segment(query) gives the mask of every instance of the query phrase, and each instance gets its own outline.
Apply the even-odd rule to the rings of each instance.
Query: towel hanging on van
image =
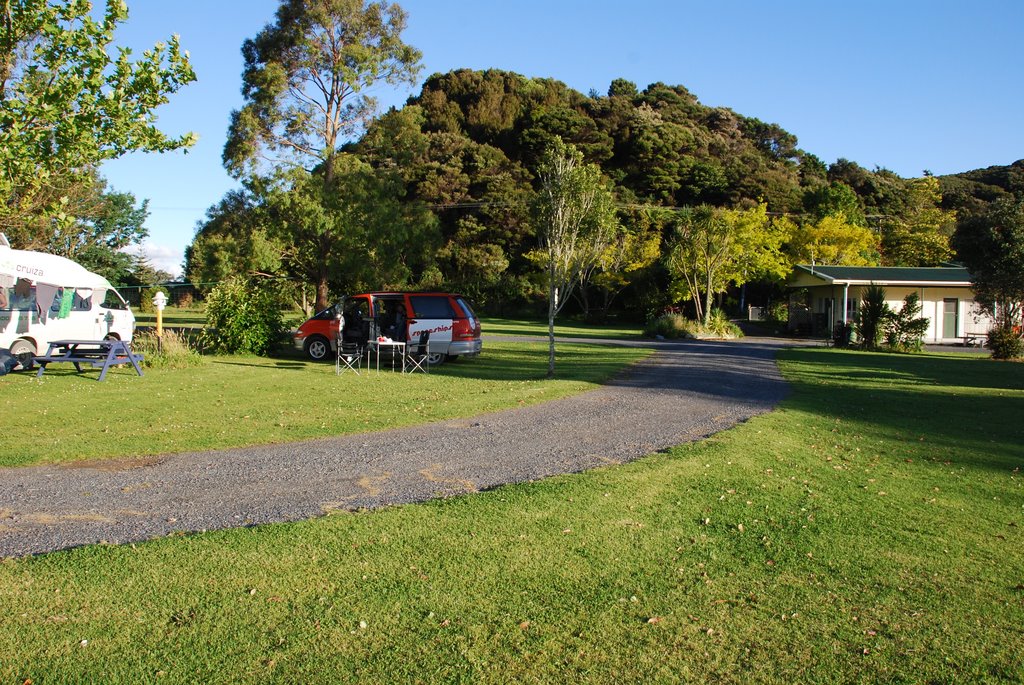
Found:
[[[45,324],[50,315],[58,313],[51,309],[59,289],[56,285],[37,283],[36,288],[36,298],[39,314],[39,322]]]
[[[63,291],[59,311],[56,318],[63,319],[68,317],[72,308],[75,292],[73,288],[64,288]]]

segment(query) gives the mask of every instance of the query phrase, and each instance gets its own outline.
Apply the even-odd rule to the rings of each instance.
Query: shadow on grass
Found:
[[[1024,465],[1024,423],[1020,418],[1024,411],[1024,365],[933,354],[910,355],[878,354],[845,351],[796,349],[785,352],[787,376],[794,388],[788,406],[796,410],[833,416],[867,434],[878,433],[880,438],[928,444],[938,461],[1009,472]],[[822,382],[821,364],[829,368]]]
[[[555,334],[558,339],[593,339],[640,340],[641,336],[638,331],[628,326],[618,327],[560,321],[556,323]],[[484,337],[495,336],[525,337],[537,339],[546,339],[548,335],[547,321],[497,319],[482,319]]]
[[[485,352],[479,356],[446,363],[438,367],[432,367],[430,373],[437,373],[459,378],[484,380],[537,381],[546,380],[549,354],[546,343],[518,343],[503,349],[500,355],[489,355]],[[555,379],[559,380],[602,381],[622,370],[626,356],[620,349],[618,353],[611,347],[606,355],[594,354],[594,348],[583,349],[563,346],[556,348]]]
[[[264,369],[269,370],[309,370],[309,365],[314,362],[308,362],[299,360],[277,359],[268,360],[267,362],[247,362],[238,358],[211,355],[209,357],[210,363],[214,364],[230,366],[239,366]]]
[[[785,397],[786,385],[779,374],[774,360],[780,346],[774,343],[707,341],[675,341],[560,343],[556,346],[555,380],[597,383],[613,387],[662,393],[667,396],[698,395],[744,404],[773,405]],[[431,368],[429,374],[469,380],[521,382],[546,381],[549,351],[546,340],[495,343],[486,347],[480,356],[461,359]],[[629,363],[637,358],[636,348],[656,350],[657,354],[634,364]],[[384,356],[381,361],[382,374],[389,363]]]

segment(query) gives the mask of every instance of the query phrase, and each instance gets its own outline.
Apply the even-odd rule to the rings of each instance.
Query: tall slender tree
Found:
[[[598,263],[614,238],[617,228],[617,222],[612,192],[602,177],[598,165],[584,163],[582,153],[557,137],[544,154],[538,172],[540,186],[535,205],[536,228],[540,243],[537,261],[542,262],[546,272],[548,285],[549,363],[547,377],[552,378],[555,372],[555,343],[554,334],[555,318],[569,299],[582,274]]]

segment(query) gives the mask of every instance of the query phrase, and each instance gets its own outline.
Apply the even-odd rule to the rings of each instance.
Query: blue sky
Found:
[[[423,51],[423,77],[457,68],[501,68],[533,77],[553,77],[580,91],[605,92],[614,78],[627,78],[642,88],[653,82],[684,85],[706,105],[725,107],[781,126],[798,137],[800,147],[829,163],[844,157],[869,168],[884,167],[910,178],[926,170],[943,175],[1024,158],[1024,90],[1020,87],[1024,70],[1024,3],[1017,0],[864,0],[855,3],[826,0],[634,0],[630,3],[606,0],[519,0],[510,3],[479,0],[404,0],[399,3],[409,14],[405,40]],[[240,107],[241,44],[272,20],[279,0],[128,0],[130,17],[117,34],[118,41],[140,52],[176,32],[191,55],[198,79],[159,110],[161,128],[171,135],[195,130],[200,142],[187,154],[135,155],[106,164],[102,170],[113,188],[150,200],[148,256],[159,267],[178,274],[184,251],[206,210],[236,185],[221,167],[220,156],[231,111]],[[399,105],[417,89],[376,92],[383,106]]]

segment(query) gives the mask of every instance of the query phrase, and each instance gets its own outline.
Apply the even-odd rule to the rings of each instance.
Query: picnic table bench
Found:
[[[39,364],[37,378],[42,376],[48,363],[61,362],[73,363],[78,372],[82,372],[82,365],[86,364],[93,368],[102,367],[98,380],[103,381],[109,368],[113,366],[130,363],[141,377],[143,373],[138,362],[143,359],[143,355],[133,353],[126,342],[115,339],[105,340],[67,340],[51,341],[46,355],[34,357],[35,363]]]
[[[981,346],[983,342],[984,334],[968,333],[962,336],[962,345],[965,347]]]

